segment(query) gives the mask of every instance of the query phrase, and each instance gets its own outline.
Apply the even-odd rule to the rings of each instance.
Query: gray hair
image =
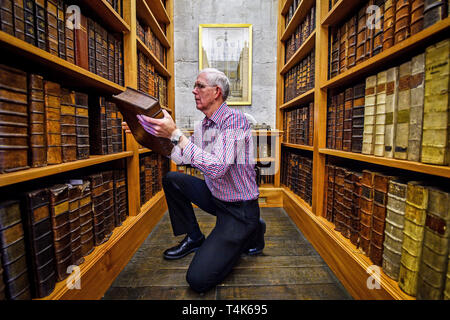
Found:
[[[228,77],[221,71],[215,68],[206,68],[202,70],[201,70],[199,74],[205,73],[209,85],[215,86],[216,85],[221,88],[221,90],[224,101],[226,101],[229,94],[230,88],[230,83]]]

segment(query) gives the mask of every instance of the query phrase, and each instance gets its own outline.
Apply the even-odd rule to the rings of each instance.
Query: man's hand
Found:
[[[178,129],[177,128],[175,123],[168,112],[163,109],[162,111],[165,116],[161,119],[157,119],[145,116],[146,115],[137,115],[139,122],[146,131],[154,136],[166,138],[170,139],[174,130]]]

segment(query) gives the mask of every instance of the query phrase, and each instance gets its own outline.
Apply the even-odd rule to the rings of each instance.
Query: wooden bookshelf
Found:
[[[315,31],[313,31],[301,46],[288,61],[281,71],[281,75],[286,73],[306,56],[306,55],[310,53],[315,46]]]
[[[171,24],[171,19],[168,13],[170,11],[165,8],[161,0],[144,0],[147,4],[152,10],[157,20],[161,23],[167,24]]]
[[[172,76],[171,75],[164,65],[163,65],[149,48],[143,43],[141,39],[137,38],[137,48],[149,58],[151,62],[154,66],[156,71],[161,75],[169,78]]]
[[[309,10],[315,2],[315,0],[302,0],[293,15],[293,16],[288,25],[284,31],[280,39],[282,41],[286,41],[291,35],[295,30],[300,22],[304,19]],[[286,1],[291,3],[293,2],[291,1]]]
[[[150,8],[147,4],[146,0],[136,0],[137,12],[137,17],[145,22],[151,29],[155,35],[164,47],[169,48],[171,46],[169,41],[164,33],[161,28]],[[159,1],[154,1],[156,4],[161,1],[157,0]]]
[[[302,150],[310,151],[314,151],[314,146],[303,145],[295,144],[290,143],[282,142],[282,146],[295,149]]]
[[[111,5],[107,0],[100,0],[94,1],[86,0],[82,0],[82,3],[86,6],[98,16],[102,18],[102,22],[113,31],[121,33],[125,33],[130,32],[130,27],[120,15]]]
[[[308,102],[310,102],[314,100],[315,89],[311,89],[306,92],[287,102],[280,105],[279,109],[285,109],[294,106],[304,104]]]

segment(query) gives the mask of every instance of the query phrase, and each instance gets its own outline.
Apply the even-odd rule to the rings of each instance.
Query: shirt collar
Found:
[[[222,117],[222,116],[228,107],[226,103],[227,102],[223,102],[220,107],[216,110],[210,118],[205,117],[203,120],[203,125],[211,125],[212,123],[217,124],[218,124]]]

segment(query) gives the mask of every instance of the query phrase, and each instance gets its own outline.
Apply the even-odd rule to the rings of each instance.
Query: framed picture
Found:
[[[227,100],[228,105],[251,105],[252,71],[252,24],[199,24],[199,70],[210,67],[218,69],[224,72],[230,80],[230,93]]]

